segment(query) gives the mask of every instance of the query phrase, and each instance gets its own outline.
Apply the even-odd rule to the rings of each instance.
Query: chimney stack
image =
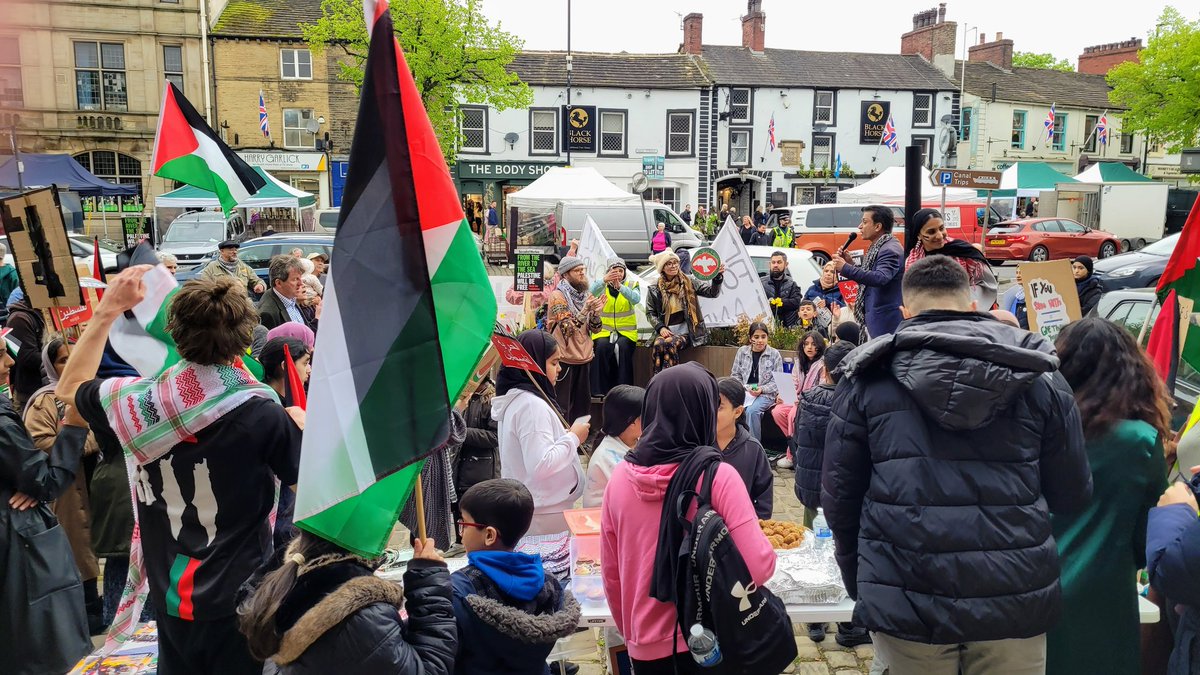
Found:
[[[948,74],[953,72],[957,29],[956,23],[945,21],[946,4],[941,2],[936,9],[930,9],[913,15],[913,27],[911,31],[902,35],[900,53],[904,55],[919,55]]]
[[[681,52],[698,55],[702,54],[702,14],[693,12],[685,16],[683,20],[683,27],[684,37]]]
[[[748,0],[748,10],[746,15],[742,17],[742,46],[756,52],[763,53],[765,45],[765,15],[761,10],[761,0]]]
[[[1077,69],[1079,73],[1103,75],[1120,63],[1140,60],[1138,55],[1142,47],[1142,40],[1135,37],[1124,41],[1086,47],[1079,57]]]
[[[987,62],[1006,70],[1012,70],[1013,49],[1014,43],[1012,39],[1003,39],[1003,32],[997,32],[995,41],[986,42],[984,33],[980,33],[980,44],[970,47],[968,51],[968,60],[972,62]]]

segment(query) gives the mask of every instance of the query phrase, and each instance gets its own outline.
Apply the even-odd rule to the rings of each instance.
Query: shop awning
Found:
[[[21,181],[26,189],[42,188],[55,185],[61,190],[74,192],[84,197],[135,197],[140,195],[137,186],[114,184],[99,178],[88,171],[71,156],[63,154],[47,154],[23,153],[19,156],[24,166]],[[18,190],[17,164],[14,157],[9,157],[0,167],[0,189],[11,190]]]
[[[1000,189],[992,192],[993,198],[1018,197],[1037,197],[1043,191],[1053,191],[1059,183],[1073,183],[1079,181],[1056,170],[1045,162],[1019,162],[1004,170],[1001,177]],[[986,194],[981,191],[981,195]]]
[[[250,198],[238,204],[239,208],[303,208],[315,206],[316,196],[285,184],[272,176],[260,167],[251,167],[266,180],[266,185]],[[215,193],[194,186],[186,185],[176,190],[161,195],[154,201],[157,208],[201,208],[220,207],[220,203]]]
[[[1101,162],[1091,166],[1081,173],[1075,176],[1076,181],[1088,183],[1142,183],[1153,182],[1153,180],[1134,171],[1125,164],[1120,162]]]

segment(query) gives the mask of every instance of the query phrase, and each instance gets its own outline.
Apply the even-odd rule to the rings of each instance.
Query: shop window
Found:
[[[142,178],[141,161],[131,156],[110,151],[91,151],[75,155],[74,159],[86,169],[101,179],[118,184],[136,186],[140,194],[142,187]]]
[[[74,42],[74,49],[77,101],[80,110],[96,110],[127,111],[128,105],[124,45],[119,43]]]
[[[281,79],[299,79],[308,80],[312,79],[312,59],[310,50],[304,49],[281,49]]]
[[[310,149],[315,147],[316,134],[308,130],[308,122],[314,119],[313,109],[283,109],[284,146],[288,148],[305,148]]]
[[[667,156],[694,156],[693,144],[695,120],[695,111],[667,112]]]
[[[486,153],[488,149],[487,108],[482,106],[462,106],[459,110],[460,131],[461,139],[460,151],[470,153]]]
[[[1015,149],[1023,149],[1025,143],[1026,111],[1013,111],[1011,138],[1011,147]]]
[[[178,45],[163,45],[163,64],[165,79],[173,83],[180,91],[184,90],[182,47]]]
[[[814,108],[813,119],[814,123],[835,124],[835,115],[834,108],[835,92],[831,91],[816,91],[814,98]]]
[[[748,88],[731,88],[730,93],[730,121],[735,124],[740,123],[749,124],[751,121],[751,90]]]
[[[557,155],[558,122],[559,117],[555,109],[551,108],[536,109],[530,109],[530,155]]]
[[[626,121],[627,117],[625,111],[608,111],[602,110],[598,112],[600,117],[600,155],[616,155],[623,156],[627,154],[626,145]]]
[[[729,164],[731,167],[736,166],[749,166],[750,162],[750,154],[751,130],[747,129],[730,130],[729,155]]]
[[[933,126],[934,110],[934,95],[931,93],[914,93],[913,104],[913,112],[912,121],[913,127],[922,127],[929,128]]]
[[[21,65],[19,42],[18,36],[14,35],[0,36],[0,108],[18,108],[23,107],[23,90],[20,63]]]
[[[812,152],[811,167],[814,169],[820,169],[831,168],[833,157],[834,138],[832,134],[814,134],[812,138]]]
[[[816,188],[812,186],[794,185],[792,188],[792,205],[807,205],[815,203],[816,193]]]

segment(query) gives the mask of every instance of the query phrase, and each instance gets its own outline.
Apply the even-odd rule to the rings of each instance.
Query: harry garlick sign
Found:
[[[860,125],[860,144],[879,144],[890,112],[890,101],[883,101],[874,100],[861,102]]]
[[[597,148],[596,132],[597,126],[596,106],[562,106],[563,118],[562,127],[564,131],[563,140],[563,151],[595,152]]]

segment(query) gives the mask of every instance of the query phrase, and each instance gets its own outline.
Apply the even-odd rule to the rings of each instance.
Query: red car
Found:
[[[1029,218],[999,223],[989,229],[984,240],[984,254],[989,261],[1026,260],[1038,262],[1056,259],[1068,259],[1083,255],[1099,258],[1107,258],[1120,252],[1119,240],[1112,234],[1104,231],[1090,229],[1075,221],[1064,218]]]

